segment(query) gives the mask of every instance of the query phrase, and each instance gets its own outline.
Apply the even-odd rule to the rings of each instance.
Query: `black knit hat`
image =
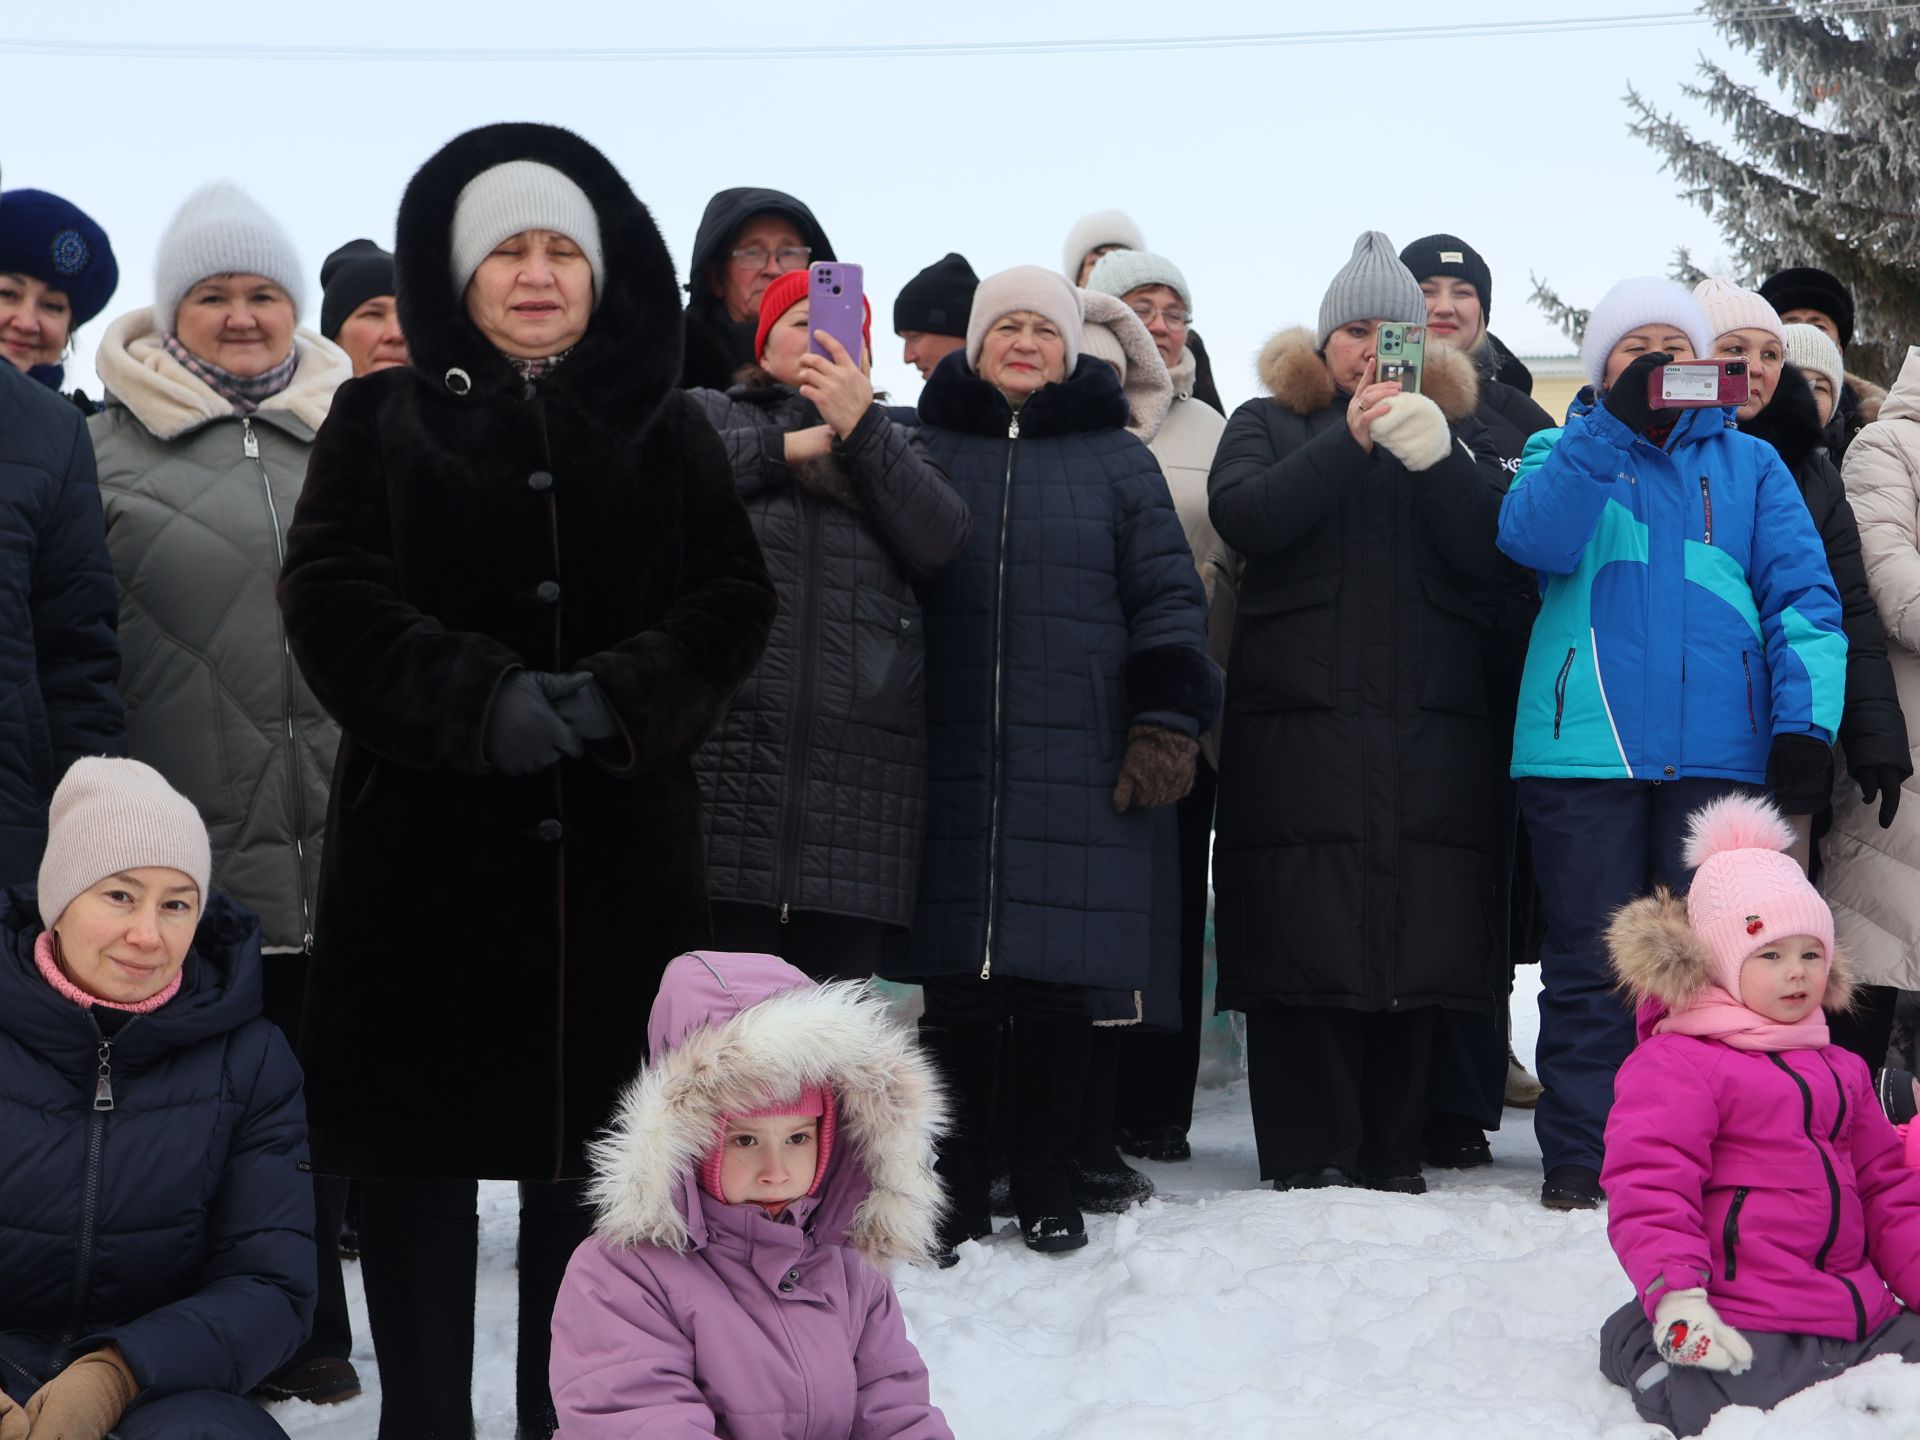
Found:
[[[1794,267],[1777,272],[1760,285],[1759,294],[1779,312],[1802,308],[1816,310],[1830,317],[1837,327],[1839,343],[1843,349],[1851,342],[1855,320],[1854,303],[1848,288],[1832,273],[1813,267]]]
[[[396,294],[395,257],[368,239],[356,239],[341,246],[327,257],[320,271],[323,290],[321,333],[327,339],[336,340],[345,322],[363,303],[376,297]]]
[[[1402,263],[1422,282],[1434,276],[1447,276],[1462,279],[1474,285],[1480,302],[1483,326],[1491,316],[1491,272],[1481,255],[1464,241],[1450,234],[1439,233],[1420,238],[1404,247],[1399,256]]]
[[[965,337],[978,278],[967,260],[957,252],[952,252],[920,272],[900,290],[894,306],[894,328],[896,333],[911,331],[954,337]]]

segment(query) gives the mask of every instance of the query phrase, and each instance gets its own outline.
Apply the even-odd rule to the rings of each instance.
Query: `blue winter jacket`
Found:
[[[1543,597],[1526,658],[1514,742],[1512,775],[1656,780],[1693,776],[1764,782],[1772,737],[1793,732],[1832,742],[1842,713],[1848,643],[1823,546],[1798,487],[1771,445],[1736,430],[1732,410],[1692,410],[1680,417],[1664,449],[1634,433],[1583,390],[1564,427],[1532,436],[1500,513],[1499,548],[1540,575]]]
[[[120,1349],[148,1400],[188,1390],[247,1391],[291,1356],[309,1331],[316,1289],[313,1205],[300,1070],[279,1030],[263,1019],[259,923],[251,913],[217,894],[205,912],[177,994],[155,1012],[132,1017],[105,1039],[93,1016],[49,987],[32,958],[41,924],[32,887],[17,887],[0,894],[0,1387],[22,1401],[74,1357],[109,1344]],[[105,1074],[112,1108],[100,1108],[96,1084]]]

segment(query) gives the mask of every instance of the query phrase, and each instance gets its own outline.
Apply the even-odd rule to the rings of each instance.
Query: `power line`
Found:
[[[1699,10],[1632,15],[1451,23],[1419,26],[1103,39],[1076,38],[1032,41],[943,41],[811,46],[564,47],[490,48],[433,46],[364,47],[321,44],[241,44],[124,42],[0,37],[0,54],[99,59],[458,63],[639,63],[815,59],[982,58],[1347,45],[1451,39],[1487,39],[1678,27],[1734,21],[1801,18],[1779,4],[1756,4],[1717,17]],[[1861,2],[1834,6],[1823,14],[1842,19],[1920,11],[1920,3]]]

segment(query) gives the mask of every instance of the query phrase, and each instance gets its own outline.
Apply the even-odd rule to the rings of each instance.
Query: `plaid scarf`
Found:
[[[569,356],[573,347],[550,356],[525,358],[508,355],[502,355],[523,381],[535,382],[545,379]]]
[[[291,382],[298,367],[298,352],[296,346],[281,363],[256,376],[244,377],[236,375],[193,354],[170,332],[162,336],[165,351],[193,375],[231,403],[235,414],[246,415],[255,412],[262,402],[286,389]]]

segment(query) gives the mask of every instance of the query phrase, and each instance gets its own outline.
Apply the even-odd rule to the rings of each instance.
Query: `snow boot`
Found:
[[[1078,1134],[1071,1166],[1071,1185],[1074,1201],[1084,1213],[1118,1213],[1153,1196],[1155,1188],[1151,1180],[1124,1162],[1115,1143],[1114,1120],[1121,1036],[1114,1027],[1094,1027],[1091,1035]]]
[[[1418,1196],[1427,1193],[1427,1183],[1421,1174],[1410,1174],[1382,1177],[1374,1177],[1367,1180],[1365,1187],[1376,1192],[1394,1193]]]
[[[1528,1109],[1536,1107],[1544,1091],[1541,1082],[1532,1075],[1520,1061],[1509,1042],[1508,1065],[1504,1094],[1504,1103],[1506,1107]]]
[[[1600,1185],[1598,1172],[1589,1167],[1569,1164],[1554,1167],[1545,1174],[1541,1194],[1541,1203],[1545,1208],[1562,1211],[1594,1210],[1604,1201],[1605,1195]]]
[[[1425,1128],[1425,1163],[1437,1168],[1466,1169],[1490,1165],[1493,1157],[1487,1135],[1469,1118],[1457,1115],[1429,1114]]]
[[[1087,1243],[1083,1217],[1073,1197],[1071,1153],[1079,1126],[1092,1028],[1086,1019],[1043,1019],[1016,1015],[1012,1028],[1009,1073],[1018,1108],[1013,1118],[1011,1166],[1012,1200],[1027,1246],[1042,1253],[1058,1253],[1082,1247]]]
[[[1360,1183],[1354,1176],[1337,1166],[1320,1166],[1302,1169],[1276,1179],[1271,1187],[1278,1192],[1343,1187],[1359,1187]]]
[[[1175,1162],[1191,1160],[1192,1152],[1187,1131],[1176,1125],[1157,1125],[1134,1130],[1120,1129],[1116,1132],[1119,1149],[1125,1154],[1156,1162]]]
[[[984,1238],[993,1232],[989,1184],[991,1172],[989,1131],[994,1108],[995,1079],[999,1060],[1001,1028],[999,1022],[939,1022],[922,1017],[919,1033],[921,1044],[947,1083],[953,1106],[953,1125],[938,1143],[935,1166],[946,1190],[946,1206],[938,1232],[942,1267],[957,1263],[956,1248],[965,1241]]]

